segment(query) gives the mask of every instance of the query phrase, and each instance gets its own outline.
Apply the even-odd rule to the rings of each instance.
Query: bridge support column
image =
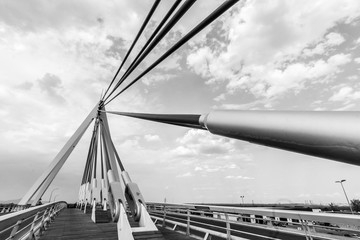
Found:
[[[96,214],[95,216],[96,212],[96,200],[94,197],[92,208],[91,218],[94,223],[96,223]]]
[[[33,197],[34,198],[31,206],[35,206],[49,186],[63,165],[77,144],[92,121],[98,114],[99,102],[92,110],[72,136],[67,142],[61,150],[56,156],[45,171],[37,180],[20,201],[18,205],[27,205]]]
[[[142,203],[141,205],[141,215],[139,223],[140,228],[143,231],[158,231],[158,230],[151,218],[149,214],[146,210],[146,209]]]
[[[129,223],[126,212],[122,203],[119,203],[120,211],[119,219],[117,223],[118,240],[119,239],[134,240],[132,233],[133,232]]]

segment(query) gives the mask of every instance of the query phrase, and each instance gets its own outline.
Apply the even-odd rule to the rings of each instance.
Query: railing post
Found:
[[[18,220],[11,232],[9,239],[11,240],[15,238],[14,237],[16,234],[19,228],[19,227],[23,220]]]
[[[304,231],[306,239],[307,240],[313,240],[312,235],[311,237],[311,232],[308,226],[306,221],[304,221],[301,219],[299,219],[302,227]]]
[[[91,214],[91,218],[94,223],[96,223],[96,198],[94,198],[93,201]]]
[[[51,215],[53,207],[54,206],[50,207],[49,212],[48,210],[46,217],[45,215],[44,224],[44,229],[47,229],[45,228],[49,225],[48,224],[51,220]]]
[[[57,204],[55,207],[55,213],[54,211],[55,216],[57,216],[62,208],[60,204]]]
[[[107,202],[106,198],[104,198],[103,203],[103,211],[107,211],[108,207],[107,209]]]
[[[45,220],[47,213],[48,209],[47,208],[44,212],[44,214],[43,214],[40,226],[40,233],[39,231],[40,235],[45,229]]]
[[[253,214],[251,214],[250,217],[250,222],[255,224],[256,222],[256,216]]]
[[[86,213],[87,206],[88,202],[87,204],[87,198],[86,201],[84,203],[84,208],[83,212]]]
[[[204,237],[203,240],[211,240],[211,235],[207,232]]]
[[[190,234],[190,211],[191,210],[187,209],[187,220],[186,235],[189,236]]]
[[[53,207],[51,209],[49,217],[50,217],[50,222],[53,221],[54,217],[56,213],[56,207],[54,204]]]
[[[41,212],[37,212],[34,218],[30,229],[28,238],[26,239],[29,240],[36,239],[35,235],[34,234],[34,229],[37,219],[38,221],[39,213]]]
[[[230,226],[229,217],[227,213],[225,213],[226,225],[227,240],[231,240],[231,235]]]
[[[163,219],[162,226],[165,227],[166,225],[166,208],[164,205],[163,212]]]

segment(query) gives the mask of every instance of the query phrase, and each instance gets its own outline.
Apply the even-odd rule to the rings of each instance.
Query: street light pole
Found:
[[[244,196],[243,195],[239,197],[242,199],[242,203],[244,206]]]
[[[340,183],[344,193],[347,201],[350,208],[351,213],[354,214],[350,203],[347,195],[342,183],[346,181],[344,178],[343,180],[337,181],[334,182],[336,183]]]
[[[51,198],[54,191],[60,188],[54,188],[51,193],[49,199],[49,204],[51,202]]]

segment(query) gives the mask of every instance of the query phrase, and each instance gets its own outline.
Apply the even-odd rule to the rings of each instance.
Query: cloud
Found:
[[[55,100],[55,102],[60,103],[64,103],[65,101],[65,99],[61,96],[60,92],[62,88],[62,83],[61,79],[57,76],[52,74],[47,73],[40,79],[38,79],[38,83],[41,90],[45,92],[50,98]]]
[[[354,60],[356,63],[360,64],[360,56],[359,58],[355,58]]]
[[[324,4],[316,4],[312,1],[302,2],[301,4],[295,1],[277,1],[271,2],[253,1],[249,1],[241,10],[238,14],[228,20],[228,26],[231,30],[228,35],[230,42],[226,51],[220,57],[226,58],[231,62],[235,64],[244,61],[246,65],[259,64],[263,64],[280,60],[290,55],[297,55],[310,43],[321,38],[331,26],[341,19],[351,20],[357,16],[360,8],[360,4],[355,1],[347,1],[340,9],[336,1],[330,1],[324,7]],[[327,40],[333,44],[341,42],[341,37],[335,33],[327,35]]]
[[[189,172],[186,172],[186,173],[175,176],[178,178],[184,178],[193,176],[193,174]]]
[[[238,179],[247,180],[251,180],[255,179],[255,178],[243,176],[238,175],[238,176],[229,175],[224,178],[229,179]]]
[[[22,83],[18,85],[17,84],[17,88],[24,90],[30,90],[32,88],[34,84],[31,82],[27,82],[27,81]]]
[[[162,82],[168,81],[177,76],[174,74],[167,74],[163,73],[165,74],[153,74],[150,76],[145,76],[142,80],[143,83],[148,86],[155,85]]]
[[[355,108],[356,104],[355,103],[351,103],[345,102],[347,103],[343,103],[345,104],[341,107],[333,109],[335,111],[349,111],[351,109]]]
[[[327,54],[332,48],[341,44],[345,42],[345,38],[340,34],[338,33],[332,32],[328,34],[327,34],[324,39],[321,40],[315,47],[311,48],[305,48],[303,51],[305,57],[310,57],[316,55]]]
[[[187,171],[197,176],[206,178],[209,175],[218,178],[226,173],[233,172],[237,172],[245,168],[252,160],[252,154],[245,152],[241,142],[235,140],[213,135],[201,130],[193,130],[193,129],[186,132],[183,137],[177,138],[176,142],[179,146],[170,151],[169,151],[173,159],[177,159],[176,162],[181,163],[182,167],[186,167]]]
[[[158,141],[160,140],[160,137],[157,135],[148,134],[144,136],[144,139],[149,142]]]
[[[360,44],[360,37],[356,40],[356,44]]]
[[[208,173],[212,173],[222,171],[222,172],[235,169],[239,169],[239,167],[237,164],[233,163],[229,162],[231,163],[222,164],[220,165],[213,162],[213,163],[206,164],[202,164],[198,166],[195,167],[194,170],[196,172]]]
[[[332,66],[336,67],[339,66],[344,65],[350,62],[351,62],[351,54],[347,54],[339,53],[341,54],[337,54],[330,57],[327,62]]]
[[[330,33],[326,35],[327,43],[328,45],[332,46],[336,46],[342,44],[345,40],[345,39],[341,34],[333,32]]]
[[[174,153],[184,156],[207,155],[213,155],[230,154],[235,151],[235,145],[234,147],[235,140],[216,136],[210,134],[205,131],[201,130],[196,130],[192,129],[187,132],[183,137],[176,140],[181,145],[175,149]]]
[[[238,12],[234,12],[232,16],[223,20],[221,28],[225,33],[225,40],[221,40],[227,46],[207,45],[203,43],[195,44],[192,51],[187,58],[188,67],[205,79],[207,83],[217,88],[221,84],[225,84],[227,93],[231,95],[240,90],[246,92],[248,91],[257,98],[277,99],[290,92],[297,94],[310,84],[314,84],[330,78],[341,71],[340,67],[350,62],[352,57],[345,53],[334,54],[333,51],[347,40],[342,33],[334,31],[333,27],[340,23],[348,24],[356,18],[360,9],[360,2],[348,0],[340,9],[336,1],[329,1],[325,6],[319,1],[307,1],[300,3],[296,1],[274,1],[270,2],[254,1],[248,1]],[[215,101],[223,101],[228,98],[222,95]]]
[[[192,149],[182,146],[179,146],[177,147],[171,151],[175,156],[186,157],[191,157],[197,155],[197,152]]]
[[[218,96],[214,98],[214,102],[215,101],[217,102],[222,101],[226,99],[226,95],[225,94],[222,94],[218,95]]]
[[[93,0],[87,1],[81,0],[74,2],[68,0],[51,3],[46,1],[36,0],[24,0],[16,1],[6,0],[0,2],[0,22],[6,23],[6,25],[28,32],[38,32],[55,28],[64,30],[71,28],[86,29],[95,26],[99,28],[103,28],[109,35],[117,36],[129,40],[133,38],[133,29],[137,29],[143,20],[142,18],[148,10],[148,4],[137,4],[132,1],[118,1],[105,4],[99,4]],[[128,9],[120,14],[118,12],[125,8]]]
[[[343,86],[339,87],[335,87],[336,91],[329,99],[331,101],[337,102],[341,102],[348,103],[354,100],[360,99],[360,91],[355,91],[353,87],[349,86]]]
[[[239,89],[248,89],[255,97],[267,97],[265,98],[279,97],[291,90],[297,93],[305,88],[305,82],[311,84],[317,83],[314,80],[322,80],[333,76],[341,71],[341,66],[351,62],[351,55],[340,53],[329,57],[327,61],[321,60],[311,61],[308,63],[298,62],[300,63],[293,63],[282,69],[271,66],[266,66],[258,67],[250,66],[244,68],[248,75],[237,79],[231,79],[227,86],[228,91],[231,93]]]
[[[104,81],[109,79],[112,74],[113,66],[119,63],[112,56],[106,56],[106,50],[112,45],[112,41],[108,39],[100,30],[92,28],[84,29],[69,28],[62,30],[53,28],[52,30],[38,32],[37,34],[31,34],[5,25],[3,32],[0,32],[0,39],[7,39],[0,44],[0,50],[2,53],[0,57],[0,63],[3,67],[1,70],[2,82],[10,86],[15,85],[25,88],[24,81],[34,85],[32,91],[37,91],[36,88],[41,87],[43,92],[47,91],[51,94],[46,85],[48,80],[42,79],[55,76],[61,80],[61,87],[64,89],[57,88],[56,96],[62,95],[68,102],[79,101],[87,103],[95,101],[84,95],[96,95],[100,96],[101,91],[104,86]],[[30,95],[31,91],[21,93],[26,95]],[[58,96],[57,102],[63,102]],[[21,71],[18,71],[18,67],[14,66],[21,66]],[[55,83],[53,79],[49,82]],[[40,82],[36,81],[40,78]]]
[[[272,108],[271,103],[270,103],[266,100],[261,99],[259,100],[251,101],[247,103],[239,104],[232,104],[222,103],[224,104],[214,106],[215,109],[236,110],[256,110],[260,108],[257,106],[261,106],[267,108]]]
[[[212,51],[208,46],[201,48],[194,52],[190,54],[187,58],[187,64],[190,65],[194,72],[202,76],[203,77],[208,77],[210,74],[208,65],[210,61],[212,62],[214,57]]]
[[[217,189],[215,188],[217,187],[212,187],[208,186],[210,187],[193,187],[192,190],[197,191],[209,191]]]

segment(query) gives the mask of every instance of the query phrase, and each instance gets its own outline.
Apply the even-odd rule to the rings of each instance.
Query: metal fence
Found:
[[[49,203],[42,205],[25,209],[21,209],[19,205],[17,208],[13,208],[13,212],[10,212],[4,215],[0,216],[0,240],[25,239],[35,239],[47,228],[50,223],[58,213],[60,211],[68,205],[64,202],[56,202],[54,203]]]
[[[259,208],[251,208],[229,207],[202,205],[176,204],[178,205],[167,204],[147,203],[148,210],[154,221],[158,224],[176,231],[180,231],[188,235],[193,235],[206,239],[233,239],[248,239],[260,237],[267,239],[280,239],[276,236],[289,236],[288,240],[293,236],[302,236],[306,239],[360,239],[360,216],[358,215],[300,211]]]
[[[10,204],[0,204],[0,216],[13,212],[14,212],[26,209],[30,207],[30,203],[29,205],[20,205],[12,203],[8,203]]]

